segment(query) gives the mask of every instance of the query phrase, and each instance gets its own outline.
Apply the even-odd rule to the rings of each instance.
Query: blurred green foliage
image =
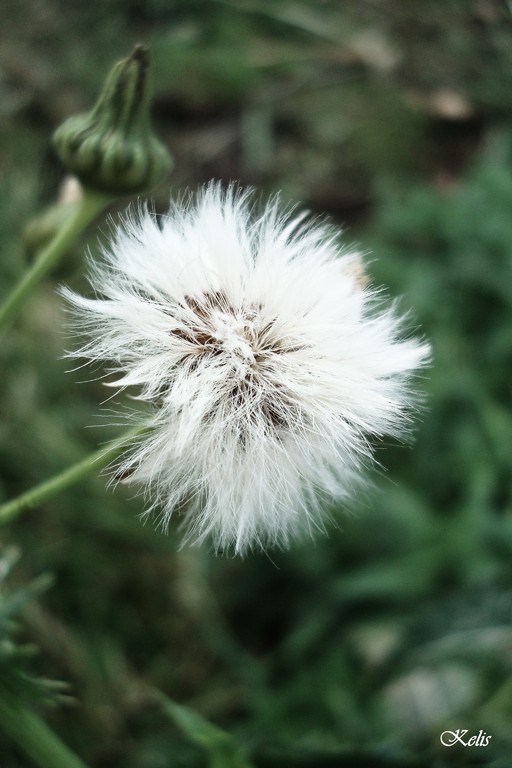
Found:
[[[512,14],[502,0],[370,1],[232,0],[60,3],[25,0],[6,4],[0,52],[1,292],[14,283],[29,259],[20,236],[28,220],[53,200],[62,171],[49,149],[50,132],[65,116],[88,107],[112,61],[140,40],[152,47],[156,82],[155,121],[177,160],[172,188],[194,187],[210,178],[237,179],[297,200],[347,226],[345,241],[362,243],[372,283],[386,285],[433,345],[433,365],[420,383],[426,401],[412,447],[378,446],[383,470],[373,476],[375,487],[355,503],[352,515],[335,509],[329,537],[296,543],[289,552],[257,553],[243,560],[214,557],[204,550],[181,550],[177,528],[167,536],[140,522],[141,500],[123,488],[105,490],[106,477],[93,478],[1,531],[2,542],[23,550],[16,578],[26,585],[43,571],[54,574],[54,588],[23,608],[23,634],[41,650],[37,665],[43,677],[68,680],[77,704],[47,710],[33,697],[33,706],[91,768],[197,768],[208,765],[208,751],[177,727],[154,698],[154,688],[214,724],[211,733],[224,729],[244,748],[254,767],[484,766],[508,768],[512,742],[512,423],[510,378],[512,362]],[[83,286],[83,242],[34,298],[14,328],[1,340],[0,500],[20,493],[117,434],[114,402],[97,416],[104,393],[93,372],[67,371],[61,356],[69,341],[55,282]],[[493,735],[486,748],[442,747],[439,734],[459,728]],[[26,758],[0,735],[0,765],[4,768],[30,768]],[[157,207],[165,207],[170,190],[163,184],[155,193]],[[93,226],[86,240],[93,250],[99,234]]]
[[[41,680],[27,672],[28,661],[34,654],[36,649],[30,645],[16,644],[16,632],[19,628],[16,624],[16,618],[26,603],[36,595],[47,588],[52,580],[44,576],[34,581],[30,584],[11,593],[6,592],[4,585],[11,570],[20,555],[12,548],[0,552],[0,679],[1,695],[13,696],[21,701],[25,700],[31,702],[35,700],[52,698],[52,689],[60,687],[45,680]]]

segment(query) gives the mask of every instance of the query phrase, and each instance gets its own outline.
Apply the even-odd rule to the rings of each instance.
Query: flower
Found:
[[[393,307],[382,307],[377,293],[364,285],[359,254],[345,251],[337,244],[338,232],[329,225],[287,212],[282,213],[276,198],[258,214],[252,193],[211,184],[197,196],[174,204],[167,215],[159,219],[145,210],[124,220],[104,254],[104,262],[91,264],[90,281],[98,297],[89,299],[63,289],[75,309],[76,326],[89,340],[70,356],[110,362],[116,377],[108,386],[137,389],[137,399],[152,404],[152,415],[140,418],[151,428],[123,459],[117,471],[131,482],[142,482],[153,499],[149,510],[162,509],[164,526],[176,510],[183,516],[187,541],[201,542],[210,536],[217,550],[233,549],[238,553],[270,544],[286,545],[298,529],[323,529],[326,502],[349,499],[372,455],[371,440],[386,435],[402,437],[408,432],[413,401],[409,384],[412,374],[429,359],[429,344],[403,335],[402,322]]]

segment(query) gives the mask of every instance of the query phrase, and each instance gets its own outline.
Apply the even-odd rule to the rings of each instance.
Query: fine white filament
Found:
[[[251,193],[211,184],[195,198],[175,204],[166,216],[158,218],[146,211],[128,216],[117,229],[101,263],[90,263],[90,281],[97,297],[87,299],[64,288],[63,292],[73,306],[77,328],[88,340],[69,356],[109,362],[116,378],[108,386],[135,389],[138,399],[152,403],[152,415],[144,417],[150,429],[123,458],[116,472],[144,485],[151,500],[148,512],[161,509],[165,526],[174,512],[183,517],[187,541],[201,542],[208,536],[218,550],[234,549],[238,553],[272,544],[286,545],[293,532],[323,528],[325,503],[349,498],[372,457],[371,441],[386,435],[405,436],[413,402],[410,389],[411,375],[429,359],[428,344],[403,335],[401,320],[393,307],[383,307],[375,292],[364,286],[359,254],[346,252],[337,243],[338,232],[328,225],[304,221],[304,216],[281,212],[275,199],[257,214]]]

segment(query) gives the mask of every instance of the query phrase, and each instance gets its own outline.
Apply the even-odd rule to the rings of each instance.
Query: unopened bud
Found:
[[[89,113],[71,117],[54,133],[54,144],[61,159],[69,171],[77,176],[85,187],[111,195],[134,194],[152,189],[171,168],[172,161],[168,151],[152,132],[149,108],[151,94],[148,50],[142,46],[136,46],[130,57],[115,64],[106,80],[97,103]]]
[[[23,241],[27,255],[32,256],[49,243],[61,229],[72,213],[79,206],[83,193],[78,180],[74,177],[68,176],[63,181],[59,191],[57,202],[48,208],[44,212],[33,219],[27,225],[23,233]]]

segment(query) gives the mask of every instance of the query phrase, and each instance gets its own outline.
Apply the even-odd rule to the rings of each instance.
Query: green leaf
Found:
[[[189,708],[178,704],[158,692],[158,697],[162,706],[163,711],[181,731],[185,737],[202,749],[208,757],[208,768],[252,768],[245,756],[242,749],[235,741],[232,736],[203,718],[200,714]]]

